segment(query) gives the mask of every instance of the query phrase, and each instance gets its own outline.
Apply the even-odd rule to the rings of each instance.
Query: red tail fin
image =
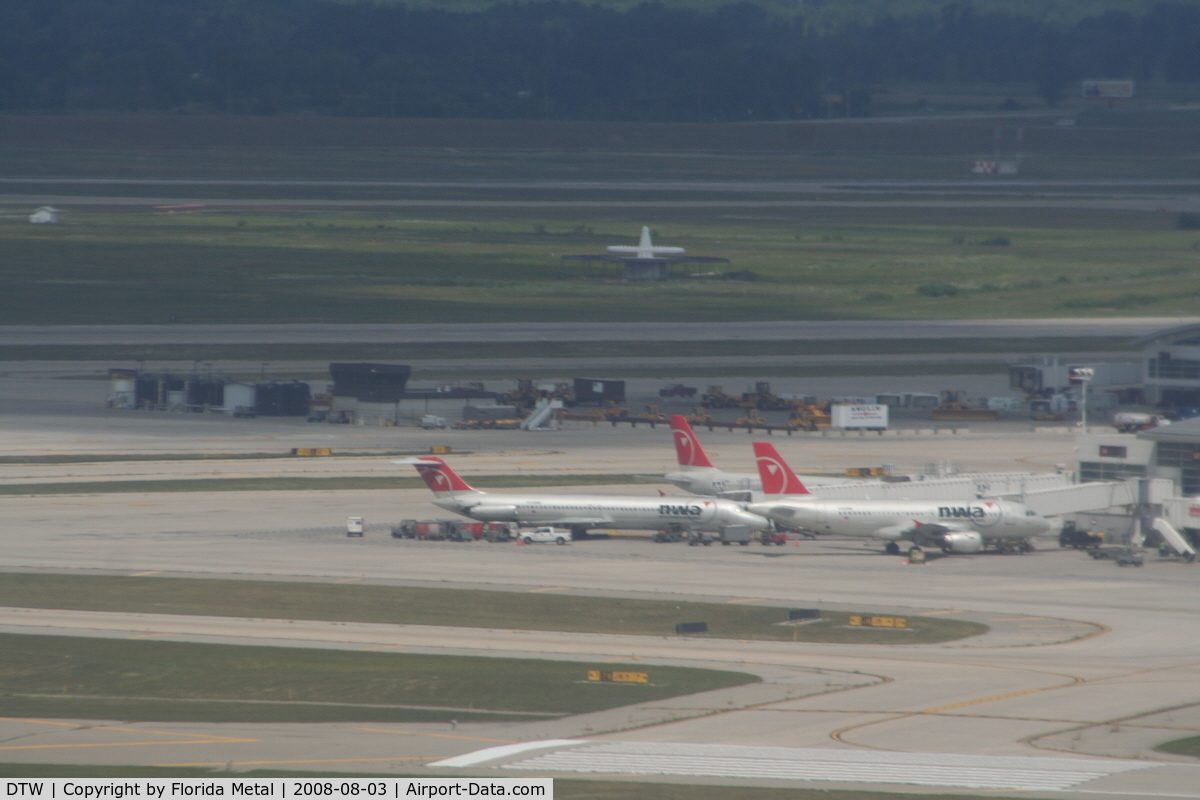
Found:
[[[765,442],[755,442],[753,445],[764,494],[810,494],[808,490],[780,455],[772,444]]]
[[[672,415],[671,420],[671,426],[679,465],[685,467],[698,467],[709,468],[713,467],[694,432],[685,417],[681,415]]]
[[[438,495],[461,492],[475,491],[463,480],[440,458],[429,456],[403,460],[392,463],[410,464],[414,466],[431,491]]]

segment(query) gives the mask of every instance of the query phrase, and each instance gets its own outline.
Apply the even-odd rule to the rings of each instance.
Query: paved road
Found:
[[[0,326],[0,346],[41,345],[256,344],[442,343],[461,342],[661,341],[783,341],[806,340],[1008,338],[1127,336],[1131,338],[1182,325],[1200,324],[1200,317],[1126,317],[1122,318],[1086,318],[970,320],[760,321],[732,322],[633,322],[587,323],[582,322],[329,324],[97,325]]]
[[[880,190],[972,190],[978,192],[1001,193],[1009,189],[1087,188],[1146,188],[1169,187],[1200,189],[1200,179],[1027,180],[995,179],[933,180],[876,180],[704,181],[647,181],[627,180],[603,181],[525,180],[296,180],[240,179],[77,177],[0,177],[0,184],[45,185],[289,187],[448,189],[589,191],[788,192],[872,192]]]
[[[1200,197],[1189,195],[1132,195],[1120,197],[996,197],[981,199],[950,198],[843,200],[676,200],[652,200],[632,198],[624,200],[483,200],[451,199],[323,199],[213,198],[177,196],[116,197],[100,195],[31,193],[27,194],[0,194],[0,205],[25,207],[46,205],[63,206],[145,206],[202,204],[225,208],[310,209],[319,208],[364,209],[410,208],[417,209],[466,208],[555,209],[613,209],[636,208],[657,209],[792,208],[889,208],[968,209],[1060,209],[1180,213],[1200,211]]]

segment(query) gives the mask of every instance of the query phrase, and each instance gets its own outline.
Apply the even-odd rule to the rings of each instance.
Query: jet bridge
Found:
[[[1017,495],[1030,491],[1059,489],[1073,486],[1073,475],[1069,473],[972,473],[918,481],[825,485],[808,487],[814,496],[833,500],[966,500]]]

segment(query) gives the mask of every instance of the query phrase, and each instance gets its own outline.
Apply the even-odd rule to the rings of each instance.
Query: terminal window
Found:
[[[1127,458],[1127,446],[1100,445],[1099,450],[1099,456],[1111,458]]]
[[[1079,478],[1081,482],[1124,480],[1130,478],[1142,478],[1146,476],[1146,469],[1144,465],[1103,462],[1079,462]]]
[[[1148,377],[1166,379],[1200,379],[1200,361],[1183,359],[1165,359],[1161,358],[1149,359],[1147,363],[1148,367]]]

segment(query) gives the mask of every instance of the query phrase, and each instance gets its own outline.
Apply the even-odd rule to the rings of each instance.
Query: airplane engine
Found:
[[[957,531],[944,534],[942,538],[942,547],[949,552],[964,553],[974,553],[982,551],[984,546],[982,537],[979,533],[971,531]]]
[[[464,509],[464,512],[473,518],[482,521],[516,521],[516,506],[512,505],[484,505],[480,504]]]

